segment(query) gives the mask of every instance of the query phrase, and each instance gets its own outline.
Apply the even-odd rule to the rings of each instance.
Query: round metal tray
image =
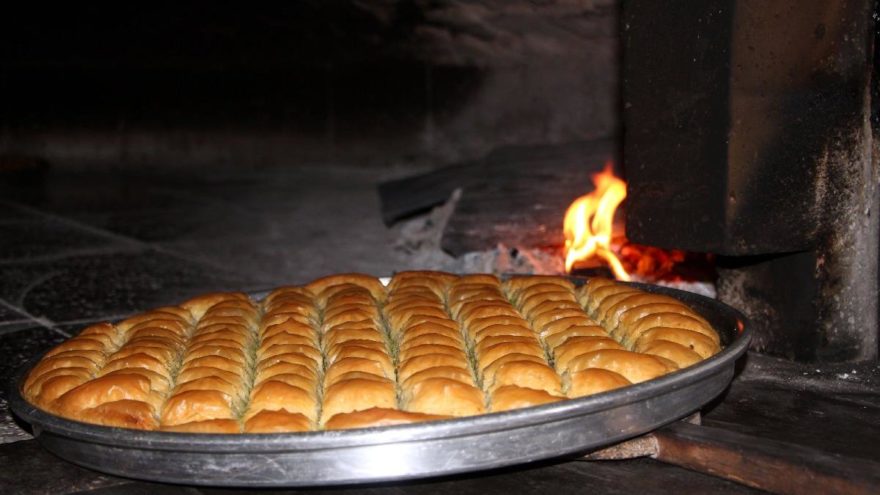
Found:
[[[721,335],[723,351],[689,368],[649,381],[604,393],[530,408],[443,421],[356,430],[282,434],[190,434],[123,429],[83,423],[54,416],[33,407],[21,396],[20,388],[25,376],[38,359],[21,368],[12,382],[9,396],[11,409],[32,426],[35,437],[46,449],[71,462],[106,473],[144,480],[214,486],[259,487],[337,485],[428,477],[503,467],[587,451],[643,434],[690,414],[724,391],[734,375],[734,361],[746,351],[750,338],[744,317],[737,311],[714,300],[686,292],[640,284],[632,284],[644,290],[671,295],[688,304],[705,317]]]

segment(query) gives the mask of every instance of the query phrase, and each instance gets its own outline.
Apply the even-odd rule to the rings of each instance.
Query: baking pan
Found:
[[[721,335],[723,349],[719,354],[683,370],[653,380],[604,393],[551,404],[477,416],[416,424],[351,430],[282,434],[192,434],[122,429],[72,421],[40,411],[24,400],[20,392],[25,376],[38,359],[19,369],[9,393],[11,410],[32,426],[34,436],[46,449],[67,460],[98,471],[137,479],[186,484],[239,487],[264,487],[338,485],[418,478],[490,469],[581,453],[643,434],[692,413],[722,392],[733,378],[735,360],[746,351],[751,336],[741,313],[717,301],[687,292],[641,284],[631,284],[643,290],[670,295],[684,301],[706,318]]]

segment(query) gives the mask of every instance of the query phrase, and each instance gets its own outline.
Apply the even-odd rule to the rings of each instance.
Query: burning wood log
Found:
[[[612,140],[593,141],[544,146],[515,146],[500,148],[477,162],[454,165],[421,175],[386,182],[379,185],[383,221],[388,224],[419,214],[447,201],[455,189],[462,188],[462,195],[443,233],[442,248],[454,257],[470,252],[492,249],[500,243],[521,248],[544,248],[559,249],[563,243],[561,224],[564,213],[571,200],[584,193],[590,174],[600,171],[602,164],[615,156],[616,143]]]

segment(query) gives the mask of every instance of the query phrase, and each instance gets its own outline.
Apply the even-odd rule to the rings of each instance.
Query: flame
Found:
[[[569,207],[564,217],[565,253],[565,268],[570,273],[576,262],[588,259],[594,256],[604,259],[609,265],[617,279],[628,281],[630,277],[620,260],[611,249],[612,228],[615,211],[626,196],[626,183],[612,174],[612,165],[609,161],[602,172],[591,176],[595,187],[594,191],[578,198]]]

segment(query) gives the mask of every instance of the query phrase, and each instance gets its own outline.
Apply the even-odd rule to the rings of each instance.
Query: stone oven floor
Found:
[[[71,335],[90,322],[120,317],[145,308],[174,302],[202,292],[220,290],[258,290],[286,283],[299,283],[333,272],[358,271],[379,275],[424,264],[426,258],[410,256],[395,248],[401,232],[382,225],[375,184],[389,175],[387,170],[318,167],[310,169],[218,172],[208,178],[89,175],[50,175],[42,179],[19,182],[0,178],[0,360],[0,376],[7,377],[25,361]],[[880,371],[875,364],[855,366],[802,366],[751,353],[728,392],[704,411],[704,424],[873,462],[880,457]],[[403,493],[504,493],[521,491],[565,493],[680,492],[749,493],[750,488],[648,459],[613,462],[558,461],[482,474],[369,488],[367,492],[384,490]],[[66,463],[44,451],[7,410],[5,382],[0,389],[0,487],[3,493],[226,493],[230,491],[143,483],[107,476]]]
[[[190,269],[202,285],[245,284],[249,287],[307,280],[326,273],[353,270],[384,274],[395,267],[395,259],[388,253],[394,234],[381,223],[375,184],[385,172],[374,169],[327,167],[290,171],[270,170],[221,172],[208,176],[170,176],[50,175],[41,183],[6,191],[2,196],[0,260],[3,264],[53,265],[86,264],[96,258],[116,260],[90,277],[97,280],[110,275],[121,266],[132,271],[132,260],[144,260],[145,266],[162,265]],[[22,300],[27,305],[28,295],[4,288],[3,299]],[[165,291],[157,287],[157,297]]]

